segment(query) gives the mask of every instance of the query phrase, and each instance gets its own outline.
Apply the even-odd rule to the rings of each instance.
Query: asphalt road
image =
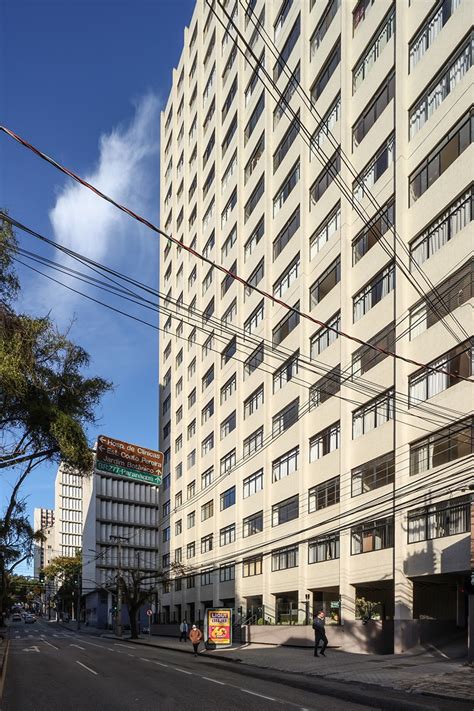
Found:
[[[206,710],[233,711],[255,709],[261,711],[320,709],[327,711],[360,711],[369,707],[291,687],[277,680],[264,680],[250,677],[241,669],[235,670],[225,663],[166,650],[160,650],[69,631],[55,624],[40,620],[27,626],[24,622],[12,623],[10,649],[1,704],[1,711],[191,711]]]

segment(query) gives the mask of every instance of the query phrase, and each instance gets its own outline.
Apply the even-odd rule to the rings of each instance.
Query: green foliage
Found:
[[[19,288],[18,279],[12,267],[13,258],[17,248],[17,242],[11,226],[8,222],[2,220],[0,224],[0,302],[7,304],[14,298]]]
[[[81,574],[82,568],[82,555],[81,551],[77,551],[74,557],[59,556],[52,559],[48,565],[43,570],[44,575],[46,580],[51,580],[60,579],[62,583],[77,584],[73,581]]]

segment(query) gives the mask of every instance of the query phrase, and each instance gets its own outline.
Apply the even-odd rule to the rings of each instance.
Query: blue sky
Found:
[[[184,28],[192,16],[195,0],[0,0],[0,122],[8,127],[155,223],[159,222],[159,115],[171,87],[172,69],[177,63],[182,49]],[[102,401],[97,428],[89,432],[91,438],[102,433],[155,448],[158,440],[158,332],[83,300],[23,267],[18,267],[22,288],[18,309],[33,315],[48,314],[63,328],[72,323],[71,338],[88,350],[92,359],[91,371],[113,381],[116,389]],[[159,241],[154,234],[113,210],[1,133],[0,138],[0,201],[18,221],[72,248],[158,288]],[[55,467],[44,467],[35,471],[23,489],[31,515],[35,506],[53,507]],[[58,255],[32,238],[18,233],[21,246],[58,260]],[[80,286],[93,295],[156,323],[156,316]],[[2,504],[9,492],[13,477],[2,477]]]

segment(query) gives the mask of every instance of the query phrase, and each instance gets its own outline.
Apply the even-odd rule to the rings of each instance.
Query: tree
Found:
[[[52,559],[48,565],[42,571],[46,582],[55,582],[57,585],[56,599],[60,610],[63,612],[67,611],[68,614],[74,610],[74,603],[78,601],[78,596],[80,593],[80,578],[82,571],[82,555],[79,550],[74,557],[59,556]]]
[[[157,594],[159,586],[170,580],[172,573],[177,576],[182,576],[184,573],[184,568],[181,564],[173,563],[169,570],[162,571],[146,572],[138,570],[129,570],[117,579],[117,583],[121,585],[124,603],[127,607],[130,621],[131,639],[137,639],[139,634],[138,621],[138,613],[142,606],[147,602],[151,603],[153,596]]]
[[[88,474],[91,470],[93,458],[86,435],[85,427],[95,423],[95,411],[102,397],[113,386],[101,377],[87,377],[84,373],[90,364],[90,358],[85,350],[71,341],[68,332],[60,333],[48,315],[40,318],[16,314],[10,305],[19,288],[12,264],[16,248],[16,240],[8,222],[4,220],[0,227],[0,403],[2,407],[0,415],[0,469],[16,470],[18,475],[3,515],[0,519],[0,581],[3,593],[12,570],[11,565],[31,557],[33,532],[18,539],[16,547],[10,544],[11,529],[28,531],[23,524],[20,493],[22,485],[30,473],[43,462],[63,462],[75,471]],[[6,595],[0,594],[0,625],[3,617],[2,601]]]

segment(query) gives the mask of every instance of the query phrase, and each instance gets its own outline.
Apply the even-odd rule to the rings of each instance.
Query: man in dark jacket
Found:
[[[325,631],[325,614],[323,610],[320,610],[314,618],[313,623],[313,628],[315,635],[314,657],[318,657],[318,651],[319,643],[322,639],[321,655],[325,657],[325,651],[328,644],[327,637]]]

